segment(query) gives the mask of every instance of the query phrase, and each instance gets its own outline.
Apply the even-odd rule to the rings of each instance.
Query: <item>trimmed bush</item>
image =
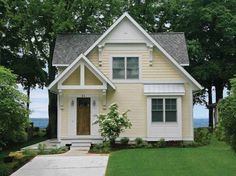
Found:
[[[157,147],[162,148],[166,147],[167,144],[164,138],[162,138],[158,141],[157,142]]]
[[[194,141],[199,145],[205,145],[210,144],[211,136],[211,134],[208,128],[195,128],[194,131]]]
[[[120,143],[123,145],[128,145],[129,141],[129,138],[127,137],[123,137],[122,139],[121,137]]]
[[[101,143],[93,145],[90,151],[96,153],[109,153],[111,150],[110,142],[105,142]]]
[[[135,144],[138,146],[142,145],[144,142],[142,138],[138,137],[135,139]]]

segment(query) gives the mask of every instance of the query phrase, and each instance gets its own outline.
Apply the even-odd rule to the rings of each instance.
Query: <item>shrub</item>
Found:
[[[128,145],[129,141],[129,138],[127,137],[123,137],[122,139],[121,137],[120,143],[123,145]]]
[[[28,115],[29,113],[25,106],[27,101],[27,97],[17,89],[16,79],[16,75],[12,74],[12,72],[4,67],[0,66],[0,113],[1,111],[0,120],[0,147],[2,147],[10,143],[13,143],[25,141],[27,139],[27,135],[25,131],[28,125]]]
[[[211,133],[210,133],[208,128],[195,128],[194,131],[194,141],[199,145],[205,145],[210,144],[211,137]]]
[[[111,144],[114,144],[116,138],[119,137],[120,133],[124,131],[126,129],[131,127],[131,124],[128,118],[127,117],[127,111],[124,113],[120,114],[118,110],[118,105],[116,104],[111,104],[109,108],[109,112],[106,114],[102,114],[98,115],[98,119],[95,123],[95,124],[98,123],[100,128],[99,130],[105,142],[106,141],[108,140]]]
[[[166,147],[166,142],[164,138],[162,138],[158,141],[157,142],[157,147],[162,148]]]
[[[41,154],[45,154],[46,151],[45,151],[47,147],[46,144],[41,143],[39,144],[38,145],[38,153]]]
[[[9,176],[11,173],[12,172],[11,165],[7,164],[0,164],[0,176]]]
[[[224,133],[226,142],[230,144],[234,151],[236,151],[236,78],[235,78],[231,80],[232,89],[231,87],[230,95],[219,102],[218,106],[219,112],[220,123],[219,125]]]
[[[135,143],[137,146],[141,146],[144,142],[142,138],[138,137],[135,139]]]
[[[15,152],[11,152],[10,151],[9,156],[14,158],[15,159],[20,159],[24,157],[24,155],[21,151],[17,151]]]
[[[97,153],[109,153],[111,149],[110,144],[110,142],[104,142],[102,143],[96,144],[92,147],[91,151]]]

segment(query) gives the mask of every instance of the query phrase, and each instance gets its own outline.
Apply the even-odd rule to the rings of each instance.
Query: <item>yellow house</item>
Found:
[[[61,145],[70,144],[73,146],[81,146],[101,141],[98,125],[93,123],[97,119],[97,114],[106,112],[108,107],[112,103],[117,103],[121,112],[129,110],[128,117],[132,124],[132,128],[127,130],[121,135],[128,137],[132,140],[138,136],[148,141],[156,141],[163,137],[166,140],[170,140],[193,141],[193,93],[202,89],[201,85],[183,68],[189,65],[189,61],[186,46],[185,38],[183,33],[162,33],[150,34],[145,31],[128,13],[124,13],[106,32],[101,35],[89,34],[70,34],[60,35],[57,37],[53,61],[53,65],[57,67],[59,71],[58,75],[54,81],[49,85],[49,90],[58,95],[58,131],[57,138]]]

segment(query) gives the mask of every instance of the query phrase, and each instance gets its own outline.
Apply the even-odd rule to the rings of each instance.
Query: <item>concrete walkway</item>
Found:
[[[105,174],[106,169],[108,161],[108,155],[89,154],[85,151],[78,151],[74,149],[73,149],[64,154],[56,155],[47,155],[43,156],[43,155],[35,157],[34,159],[12,174],[12,176],[104,176]]]

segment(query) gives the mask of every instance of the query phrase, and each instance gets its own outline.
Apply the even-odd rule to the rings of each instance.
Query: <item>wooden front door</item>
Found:
[[[77,135],[90,135],[90,98],[77,98]]]

